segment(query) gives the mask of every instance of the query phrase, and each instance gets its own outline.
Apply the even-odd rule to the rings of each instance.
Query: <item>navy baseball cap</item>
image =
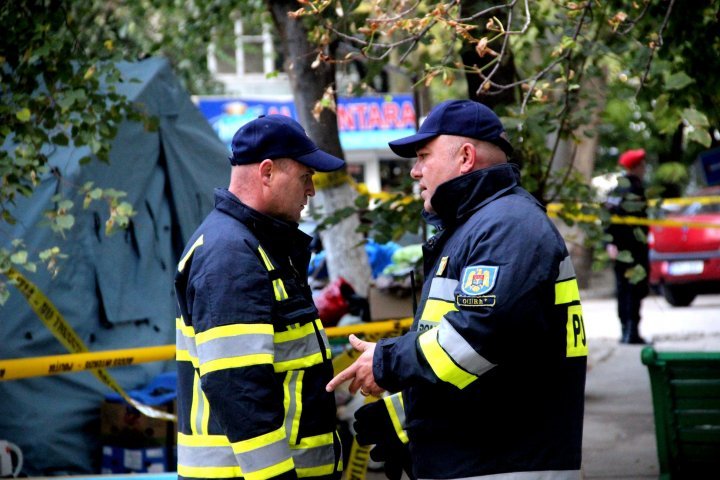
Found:
[[[234,135],[231,143],[232,155],[229,159],[231,165],[243,165],[261,162],[266,159],[290,158],[320,172],[327,172],[337,170],[344,166],[344,160],[324,152],[309,138],[301,125],[291,118],[283,115],[274,114],[270,115],[262,115],[242,126]]]
[[[453,135],[467,137],[492,143],[502,149],[509,157],[512,153],[513,149],[507,138],[504,128],[499,118],[491,109],[480,103],[470,100],[449,100],[441,103],[431,110],[415,135],[388,142],[393,152],[402,157],[411,158],[416,156],[416,149],[439,135]]]

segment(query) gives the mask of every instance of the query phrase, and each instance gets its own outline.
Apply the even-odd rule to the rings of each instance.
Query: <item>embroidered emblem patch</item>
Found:
[[[464,268],[461,277],[461,291],[466,294],[474,296],[481,295],[489,292],[493,289],[498,273],[499,267],[493,266],[478,265]]]

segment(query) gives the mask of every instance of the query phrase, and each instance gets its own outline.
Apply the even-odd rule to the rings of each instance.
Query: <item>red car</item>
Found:
[[[667,214],[666,219],[671,220],[718,225],[717,227],[671,226],[651,226],[648,239],[650,250],[650,284],[661,291],[666,300],[673,306],[689,306],[698,294],[720,292],[720,199],[716,201],[699,201],[683,207],[677,212]],[[720,185],[703,189],[694,194],[693,197],[701,197],[720,196]]]

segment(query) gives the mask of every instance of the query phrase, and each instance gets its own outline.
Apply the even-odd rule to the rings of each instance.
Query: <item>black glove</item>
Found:
[[[403,470],[413,480],[414,480],[408,446],[400,439],[391,419],[386,403],[381,399],[365,405],[355,412],[355,421],[353,425],[356,433],[356,439],[359,445],[376,445],[370,452],[370,456],[373,460],[384,463],[385,475],[390,480],[400,480]]]

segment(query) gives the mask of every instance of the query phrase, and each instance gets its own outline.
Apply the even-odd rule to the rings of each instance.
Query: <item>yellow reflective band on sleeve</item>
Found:
[[[323,446],[332,445],[334,441],[334,434],[331,432],[328,433],[306,437],[301,439],[298,445],[290,445],[291,449],[304,449]]]
[[[272,324],[232,324],[212,328],[206,331],[202,332],[196,334],[196,341],[198,345],[214,339],[238,336],[243,335],[261,334],[272,335],[274,334],[274,330]]]
[[[325,358],[329,358],[330,350],[327,348],[324,358],[322,353],[317,353],[296,359],[284,361],[276,361],[273,365],[275,372],[281,372],[293,370],[298,370],[308,368],[323,362]]]
[[[294,463],[292,458],[288,458],[276,464],[257,471],[245,473],[243,477],[247,480],[265,480],[279,475],[294,469],[295,468]]]
[[[454,303],[435,299],[428,299],[424,307],[421,319],[434,322],[439,322],[449,311],[458,311]]]
[[[272,354],[257,354],[255,355],[248,355],[214,360],[201,364],[199,368],[201,377],[202,376],[214,371],[258,365],[269,364],[273,364],[274,359]]]
[[[573,278],[568,280],[555,283],[555,305],[558,305],[570,303],[580,300],[579,287],[578,289],[577,279]]]
[[[202,245],[204,241],[204,235],[200,235],[190,248],[186,255],[182,258],[178,265],[178,271],[181,272],[184,270],[186,264],[189,259],[193,254],[195,249]]]
[[[398,393],[393,395],[384,397],[383,400],[396,433],[398,437],[403,444],[407,444],[409,441],[407,434],[403,427],[400,415],[404,416],[404,412],[397,412],[394,399],[399,403],[402,408],[404,408],[402,397],[402,394]]]
[[[419,345],[425,357],[436,376],[440,379],[455,386],[461,390],[477,379],[478,377],[467,372],[454,363],[453,361],[440,345],[438,341],[438,329],[436,328],[427,331],[419,336]]]
[[[271,432],[252,438],[232,443],[232,447],[235,454],[239,454],[246,453],[282,440],[286,439],[285,427],[281,425],[281,427]]]
[[[191,356],[188,350],[183,350],[177,349],[176,351],[176,355],[175,357],[176,361],[187,361],[192,363],[194,368],[198,368],[198,359],[196,358]]]
[[[206,446],[211,447],[230,446],[230,443],[226,436],[222,435],[201,434],[189,435],[178,431],[177,440],[179,445],[194,447],[204,447]]]
[[[584,325],[582,308],[581,305],[572,305],[568,307],[568,318],[566,326],[567,336],[567,342],[566,353],[567,357],[586,357],[588,354],[588,344]]]
[[[242,472],[239,466],[227,467],[192,467],[179,464],[178,463],[177,470],[178,475],[188,478],[205,478],[212,479],[235,478],[243,477]]]
[[[296,340],[315,333],[315,325],[319,323],[317,319],[315,322],[309,322],[299,327],[295,328],[291,328],[286,331],[279,331],[274,333],[274,343],[281,343]]]

